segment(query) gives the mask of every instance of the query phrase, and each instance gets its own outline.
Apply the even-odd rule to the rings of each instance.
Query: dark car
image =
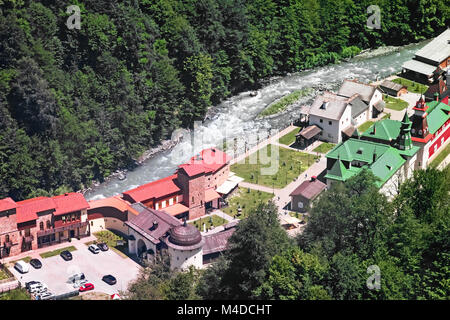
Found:
[[[40,269],[42,266],[42,264],[40,260],[38,259],[32,259],[31,258],[30,263],[35,269]]]
[[[65,250],[61,252],[60,255],[65,261],[72,260],[72,255],[69,251]]]
[[[109,248],[106,243],[98,243],[97,245],[100,250],[103,251],[108,251]]]
[[[117,281],[115,277],[111,275],[107,275],[103,276],[102,280],[108,284],[111,285],[113,285],[117,283]]]

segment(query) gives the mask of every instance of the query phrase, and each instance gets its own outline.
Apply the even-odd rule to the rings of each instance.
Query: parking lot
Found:
[[[77,250],[71,252],[74,259],[67,261],[63,260],[59,255],[43,259],[39,256],[33,256],[33,258],[38,258],[42,263],[41,269],[34,269],[30,264],[30,272],[23,274],[19,273],[12,265],[9,269],[20,282],[23,286],[27,281],[39,281],[44,283],[48,286],[48,290],[56,295],[62,294],[75,290],[74,286],[68,282],[68,278],[73,274],[82,272],[88,281],[94,285],[94,291],[103,292],[109,294],[117,293],[121,290],[125,291],[129,283],[136,279],[139,273],[140,266],[130,258],[124,258],[120,256],[112,250],[104,251],[94,254],[88,250],[88,246],[80,242],[76,246]],[[117,279],[117,283],[111,286],[102,281],[102,277],[109,274],[113,275]],[[49,247],[49,251],[53,250]]]

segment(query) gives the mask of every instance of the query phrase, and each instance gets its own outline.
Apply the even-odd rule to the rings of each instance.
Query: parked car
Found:
[[[30,263],[35,269],[40,269],[42,266],[42,264],[40,260],[38,259],[32,259],[31,258]]]
[[[82,292],[88,291],[90,290],[94,290],[94,285],[91,283],[87,283],[83,284],[83,285],[79,287],[79,291]]]
[[[18,270],[21,274],[29,272],[29,264],[23,261],[23,260],[19,260],[21,261],[16,262],[15,266],[14,266],[16,270]]]
[[[35,296],[35,299],[38,300],[47,300],[52,298],[53,296],[53,294],[51,292],[47,291],[44,292],[39,294]]]
[[[108,251],[109,249],[109,248],[106,243],[98,243],[97,245],[100,250],[103,251]]]
[[[72,260],[72,255],[69,251],[65,250],[61,252],[60,255],[65,261]]]
[[[111,275],[107,275],[103,276],[102,280],[108,284],[111,285],[113,285],[117,283],[117,281],[115,277]]]
[[[47,291],[47,287],[44,283],[38,282],[37,283],[31,284],[28,289],[29,293],[36,294],[40,294]]]
[[[30,282],[26,282],[25,285],[26,290],[30,291],[29,290],[31,285],[41,283],[38,281],[28,281]]]
[[[94,244],[90,245],[88,248],[92,253],[97,254],[101,251],[100,250],[98,246]]]

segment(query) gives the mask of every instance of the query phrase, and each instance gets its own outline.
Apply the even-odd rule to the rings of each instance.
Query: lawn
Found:
[[[229,206],[220,210],[231,216],[241,219],[247,217],[250,212],[257,207],[259,203],[266,203],[274,197],[273,194],[255,190],[239,187],[237,193],[232,196],[228,201]],[[241,208],[241,212],[238,216],[238,208]]]
[[[116,232],[115,232],[108,230],[105,230],[94,233],[94,235],[97,239],[97,241],[92,242],[95,243],[106,243],[108,246],[110,248],[117,253],[123,257],[126,258],[128,254],[128,240],[123,236]]]
[[[0,280],[3,280],[8,279],[12,276],[5,270],[7,269],[3,269],[6,267],[0,266]]]
[[[397,78],[393,80],[392,81],[392,82],[400,84],[406,86],[409,92],[416,93],[424,93],[427,91],[428,87],[428,86],[403,78]]]
[[[43,258],[47,258],[55,256],[60,254],[61,252],[66,250],[70,252],[72,251],[76,251],[77,250],[76,247],[72,246],[68,246],[70,247],[67,247],[51,251],[40,254],[41,257]]]
[[[28,293],[25,288],[16,288],[18,289],[11,290],[7,292],[3,293],[0,293],[0,300],[29,300],[32,298],[31,297]]]
[[[394,98],[386,95],[384,96],[384,100],[386,103],[386,108],[393,110],[399,111],[403,110],[408,107],[408,103],[405,101],[400,99]]]
[[[295,137],[298,132],[300,132],[301,128],[300,127],[296,127],[295,129],[285,135],[280,138],[278,142],[281,144],[283,144],[289,146],[295,142],[296,141],[296,137]]]
[[[25,257],[21,259],[17,260],[16,260],[9,262],[12,266],[13,265],[17,262],[21,260],[22,260],[27,263],[29,263],[31,261],[32,257],[28,256]]]
[[[195,226],[199,231],[203,232],[204,230],[203,224],[205,224],[206,228],[206,230],[208,230],[213,226],[215,227],[220,226],[228,222],[227,221],[227,220],[220,217],[216,215],[210,215],[212,216],[202,218],[198,220],[188,223]]]
[[[276,114],[284,110],[289,106],[296,102],[299,98],[306,96],[312,92],[313,90],[308,88],[308,89],[297,90],[285,96],[271,104],[259,114],[259,117],[262,117],[271,115]]]
[[[335,144],[326,142],[323,142],[317,147],[312,151],[324,154],[328,153],[329,151],[335,147]]]
[[[360,133],[364,133],[367,129],[371,127],[374,122],[372,121],[368,121],[362,124],[362,125],[358,127],[358,130]]]
[[[440,164],[450,153],[450,144],[448,144],[444,150],[442,150],[430,164],[430,167],[436,168],[436,167],[440,165]]]
[[[237,163],[231,166],[231,170],[248,182],[275,188],[283,188],[295,179],[320,157],[309,154],[272,145],[269,145],[259,150],[257,154],[251,155],[245,159],[245,163]],[[275,146],[278,150],[279,154],[272,159],[272,150]],[[250,160],[255,163],[250,164]]]

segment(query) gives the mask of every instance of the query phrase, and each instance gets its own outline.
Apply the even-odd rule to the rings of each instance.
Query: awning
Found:
[[[300,136],[308,140],[312,138],[321,132],[323,131],[318,127],[315,125],[311,125],[313,126],[309,126],[300,131],[296,136]]]
[[[217,199],[221,197],[218,193],[211,188],[212,189],[207,189],[205,192],[205,202],[209,202],[213,200]]]
[[[185,206],[180,203],[176,203],[176,204],[170,206],[162,209],[160,210],[167,213],[172,216],[175,216],[185,212],[189,211],[189,208]]]
[[[215,191],[221,194],[227,194],[231,192],[240,182],[244,181],[244,179],[230,172],[230,174],[227,180],[221,185]]]

